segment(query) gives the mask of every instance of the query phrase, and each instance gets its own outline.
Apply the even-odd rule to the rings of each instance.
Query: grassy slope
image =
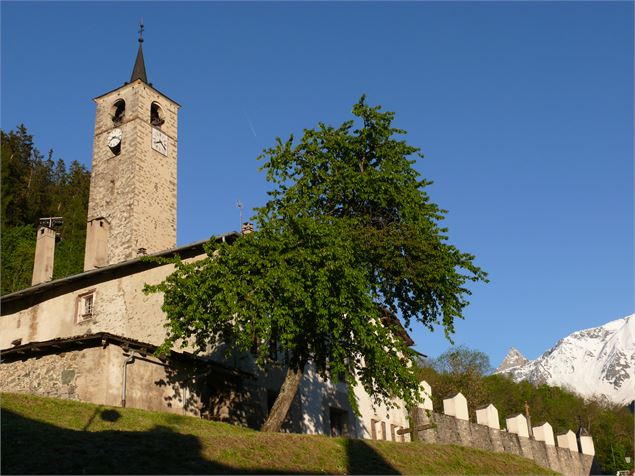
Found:
[[[289,434],[266,434],[236,426],[166,413],[109,407],[24,395],[2,394],[2,474],[70,473],[85,474],[123,473],[127,474],[248,473],[306,474],[310,473],[355,474],[553,474],[529,460],[506,454],[497,454],[464,447],[416,443],[406,444]]]

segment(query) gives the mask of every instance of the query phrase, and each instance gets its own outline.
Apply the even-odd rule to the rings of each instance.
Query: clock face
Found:
[[[167,156],[168,146],[168,136],[158,129],[154,128],[152,130],[152,148],[162,154]]]
[[[122,133],[121,129],[117,128],[115,128],[108,133],[107,138],[107,144],[111,149],[117,147],[121,142],[122,137]]]

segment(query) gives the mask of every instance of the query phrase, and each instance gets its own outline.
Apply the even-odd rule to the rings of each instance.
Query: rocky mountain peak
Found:
[[[519,351],[515,348],[511,347],[505,358],[496,370],[495,373],[503,372],[516,367],[526,364],[529,360]]]

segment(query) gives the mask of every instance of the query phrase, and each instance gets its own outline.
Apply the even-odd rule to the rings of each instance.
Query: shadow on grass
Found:
[[[252,468],[245,470],[201,458],[201,444],[195,436],[179,434],[166,427],[156,426],[152,430],[143,432],[111,431],[87,432],[66,429],[28,419],[2,408],[2,450],[1,473],[6,474],[239,474],[285,474],[274,469],[266,468]],[[119,417],[115,409],[98,412],[102,419],[111,421]]]
[[[347,474],[401,474],[368,444],[364,440],[358,439],[350,439],[345,441],[347,457]]]
[[[102,410],[102,405],[98,405],[95,410],[83,428],[83,432],[87,430],[93,422],[98,415],[102,420],[112,422],[116,422],[120,418],[121,414],[116,410],[110,409]]]
[[[238,468],[205,459],[201,455],[202,447],[197,437],[174,432],[169,427],[157,426],[148,431],[139,432],[123,431],[108,431],[88,432],[61,428],[24,417],[6,409],[1,409],[2,445],[1,474],[291,474],[273,467],[263,468]],[[399,474],[396,470],[362,440],[346,440],[346,449],[348,461],[347,472],[351,474]],[[116,421],[121,415],[115,410],[102,410],[98,407],[83,429],[87,429],[97,417],[107,421]],[[313,471],[309,468],[305,474],[314,474],[319,471]]]

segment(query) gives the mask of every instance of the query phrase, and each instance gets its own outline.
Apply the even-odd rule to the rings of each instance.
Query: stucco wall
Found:
[[[392,402],[397,406],[391,409],[382,404],[376,404],[359,383],[354,389],[355,396],[357,397],[361,418],[357,418],[356,436],[361,438],[372,439],[374,434],[375,439],[383,439],[395,441],[410,441],[410,437],[407,433],[403,438],[396,433],[398,430],[410,427],[408,420],[408,413],[402,402],[396,399]]]
[[[165,316],[161,309],[163,298],[160,294],[145,295],[142,291],[144,284],[157,284],[173,270],[173,265],[163,265],[121,277],[103,280],[98,283],[76,288],[11,314],[3,314],[0,320],[0,349],[10,348],[15,339],[22,339],[21,343],[40,342],[62,337],[67,337],[100,332],[108,332],[155,345],[161,344],[165,336],[164,324]],[[95,292],[93,317],[85,320],[78,319],[78,305],[80,296],[93,291]]]

